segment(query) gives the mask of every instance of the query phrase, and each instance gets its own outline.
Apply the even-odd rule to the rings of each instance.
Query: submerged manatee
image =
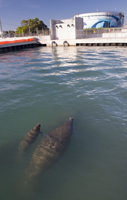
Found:
[[[48,135],[41,140],[34,153],[33,154],[32,158],[28,167],[25,171],[24,174],[24,176],[22,176],[23,180],[23,183],[29,183],[35,179],[38,178],[41,173],[48,168],[60,158],[63,154],[67,148],[70,142],[72,133],[73,131],[73,119],[71,118],[61,126],[57,128]]]
[[[27,150],[30,146],[36,139],[39,133],[43,134],[42,133],[40,130],[41,124],[37,124],[35,127],[28,132],[20,143],[18,147],[18,153],[21,154]]]

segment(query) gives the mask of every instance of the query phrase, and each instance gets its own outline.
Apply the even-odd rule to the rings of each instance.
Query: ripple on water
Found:
[[[66,153],[57,163],[44,173],[37,184],[37,190],[31,200],[35,199],[61,199],[61,195],[65,199],[87,199],[91,200],[96,199],[110,200],[115,198],[115,200],[126,199],[127,194],[126,189],[126,169],[127,161],[126,157],[127,147],[127,113],[126,115],[127,105],[126,101],[127,97],[127,80],[127,74],[126,70],[127,66],[127,52],[126,48],[116,47],[89,47],[67,47],[47,48],[41,47],[37,48],[10,53],[0,55],[0,119],[1,123],[0,144],[6,145],[2,149],[2,162],[0,166],[2,170],[0,183],[2,190],[3,198],[8,199],[13,195],[10,187],[13,178],[14,182],[22,173],[30,161],[33,152],[41,138],[41,135],[26,155],[26,159],[23,165],[18,165],[13,156],[14,148],[21,140],[28,131],[38,123],[42,124],[41,129],[45,135],[63,123],[70,117],[74,117],[74,132],[72,140]],[[18,194],[12,198],[15,200],[19,199]],[[9,145],[8,142],[12,144],[12,140],[16,145]],[[14,160],[10,164],[8,160]]]

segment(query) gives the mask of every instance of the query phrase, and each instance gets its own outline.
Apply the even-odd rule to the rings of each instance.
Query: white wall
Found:
[[[64,24],[56,24],[55,27],[55,39],[66,39],[64,40],[69,39],[75,39],[75,28],[73,24],[73,27],[70,23],[66,24],[62,23]]]
[[[63,20],[52,20],[50,21],[51,31],[51,40],[61,39],[63,40],[74,39],[78,38],[78,39],[82,37],[83,29],[83,18],[81,18],[75,17],[75,18]]]
[[[102,34],[102,38],[127,38],[127,32],[121,32],[117,33],[104,33]]]

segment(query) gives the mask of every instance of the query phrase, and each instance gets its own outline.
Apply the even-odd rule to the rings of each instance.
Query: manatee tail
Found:
[[[23,197],[28,197],[28,199],[33,199],[33,197],[37,190],[38,181],[37,179],[27,180],[27,177],[25,177],[24,173],[23,176],[21,176],[16,180],[15,185],[15,192],[17,196],[20,196],[21,200],[25,198]]]

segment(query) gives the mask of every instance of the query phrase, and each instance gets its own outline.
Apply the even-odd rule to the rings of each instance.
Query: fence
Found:
[[[50,35],[50,29],[44,29],[40,30],[36,30],[33,34],[32,32],[19,34],[13,33],[8,33],[10,32],[6,33],[4,33],[3,32],[2,37],[6,37],[4,38],[9,37],[19,37],[32,36],[46,35]]]
[[[104,28],[100,29],[90,29],[78,30],[76,31],[78,36],[78,37],[83,39],[85,38],[89,38],[104,37],[122,37],[120,38],[125,37],[127,37],[127,29],[125,28],[126,29],[118,28]]]
[[[76,39],[95,38],[100,38],[98,37],[103,38],[127,38],[127,28],[100,28],[98,29],[86,29],[76,30]],[[9,33],[2,36],[2,37],[6,38],[7,37],[17,37],[34,36],[50,36],[50,29],[44,29],[40,30],[36,30],[36,32],[34,33],[30,32],[26,34],[22,33],[21,35],[16,35],[16,33],[12,34],[11,32],[11,34]]]

